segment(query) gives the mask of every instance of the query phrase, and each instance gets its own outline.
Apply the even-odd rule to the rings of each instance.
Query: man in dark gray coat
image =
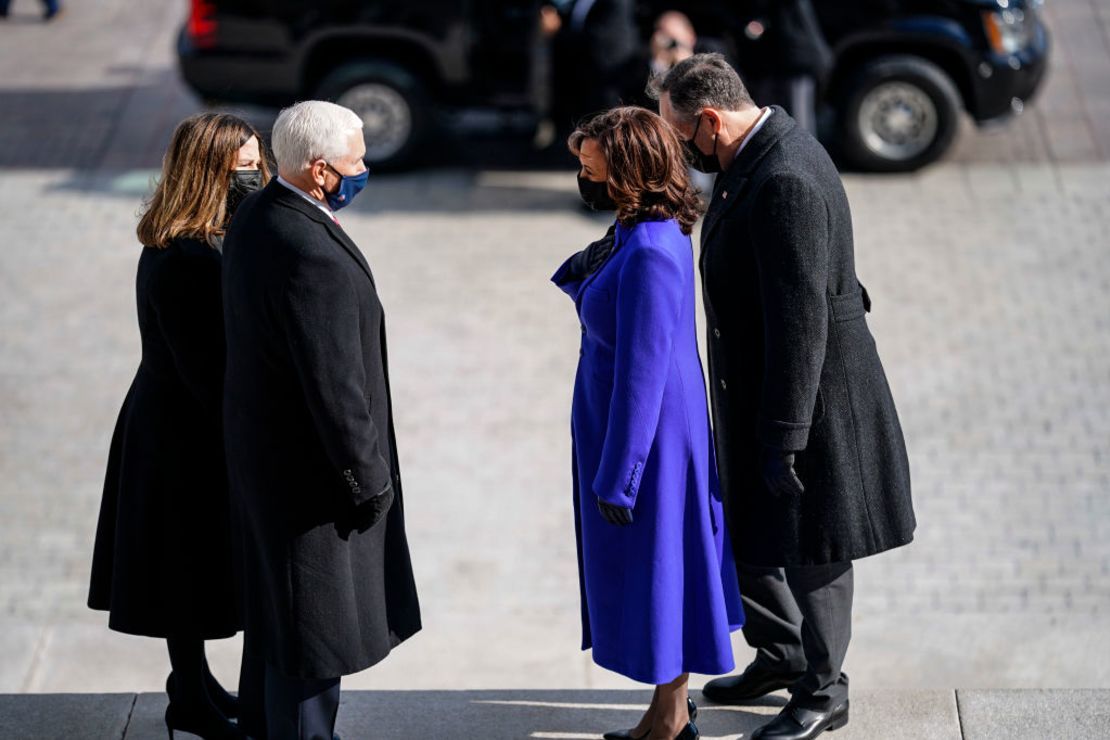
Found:
[[[910,543],[915,527],[906,450],[894,403],[865,317],[871,302],[855,273],[850,209],[838,173],[822,147],[781,108],[757,108],[734,70],[718,55],[697,55],[677,65],[656,87],[662,115],[675,126],[701,170],[720,172],[701,231],[701,266],[707,322],[712,404],[720,477],[746,612],[745,638],[758,654],[742,675],[710,681],[703,692],[710,700],[742,704],[774,690],[789,688],[793,698],[779,716],[752,736],[772,740],[811,738],[848,722],[848,679],[841,669],[850,636],[854,560]]]
[[[330,103],[307,100],[281,112],[272,132],[279,177],[239,207],[224,243],[223,291],[227,348],[224,413],[230,486],[242,556],[245,622],[240,725],[249,735],[270,740],[331,739],[338,709],[340,677],[372,666],[421,628],[420,615],[407,544],[389,384],[384,313],[369,264],[337,220],[336,212],[351,201],[366,181],[362,121],[354,112]]]

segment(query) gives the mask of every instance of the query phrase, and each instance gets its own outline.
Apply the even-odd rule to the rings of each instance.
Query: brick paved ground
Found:
[[[876,301],[871,321],[907,428],[921,529],[913,547],[859,563],[856,636],[847,669],[860,687],[1109,686],[1110,678],[1110,321],[1110,47],[1106,4],[1061,0],[1048,8],[1058,34],[1056,65],[1042,101],[1006,131],[992,135],[968,132],[949,162],[912,177],[849,177],[860,272]],[[436,688],[627,686],[577,653],[577,591],[569,500],[567,418],[578,331],[569,302],[545,280],[562,258],[604,228],[578,210],[571,174],[454,168],[376,179],[343,221],[375,266],[390,319],[391,355],[414,555],[425,606],[427,630],[385,665],[347,682],[351,685]],[[135,214],[170,127],[198,105],[176,82],[169,43],[183,9],[175,2],[75,4],[61,23],[47,28],[15,19],[0,30],[0,365],[0,691],[156,690],[165,673],[162,650],[150,641],[113,635],[82,606],[104,457],[116,411],[138,360],[133,298]],[[228,640],[212,650],[217,672],[232,678],[238,644]],[[34,10],[27,0],[16,0],[15,13]]]

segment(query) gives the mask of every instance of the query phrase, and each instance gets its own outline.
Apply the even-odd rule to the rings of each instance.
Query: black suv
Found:
[[[546,108],[550,58],[539,29],[540,0],[333,0],[322,2],[241,0],[194,0],[179,39],[178,52],[183,77],[202,97],[215,101],[283,105],[305,98],[331,99],[358,112],[366,120],[367,162],[380,168],[402,166],[411,162],[425,136],[442,122],[441,111],[480,110],[531,115],[537,120]],[[961,108],[981,123],[1019,112],[1038,87],[1047,63],[1048,37],[1040,18],[1039,0],[813,0],[836,64],[820,93],[826,116],[825,138],[851,164],[869,171],[912,171],[940,157],[954,140]],[[742,0],[678,0],[641,3],[645,45],[653,15],[669,8],[687,12],[702,35],[712,36],[732,53],[743,73],[744,59],[759,50],[745,32],[753,18]]]

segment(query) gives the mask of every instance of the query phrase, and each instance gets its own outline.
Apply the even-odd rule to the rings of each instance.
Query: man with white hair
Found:
[[[241,559],[245,632],[239,728],[254,738],[331,740],[338,708],[340,677],[367,669],[420,629],[420,615],[404,527],[401,486],[389,388],[384,317],[370,265],[336,219],[336,212],[350,203],[367,181],[361,118],[346,108],[321,101],[305,101],[280,112],[271,137],[280,176],[240,206],[225,238],[223,283],[227,346],[224,415],[229,474]]]

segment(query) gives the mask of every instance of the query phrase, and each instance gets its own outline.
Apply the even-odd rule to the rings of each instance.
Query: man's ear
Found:
[[[314,182],[322,187],[326,182],[327,163],[322,159],[317,159],[312,164],[310,169]]]
[[[703,113],[709,121],[711,133],[714,134],[720,134],[724,127],[724,121],[722,116],[718,110],[711,108],[703,108]]]

